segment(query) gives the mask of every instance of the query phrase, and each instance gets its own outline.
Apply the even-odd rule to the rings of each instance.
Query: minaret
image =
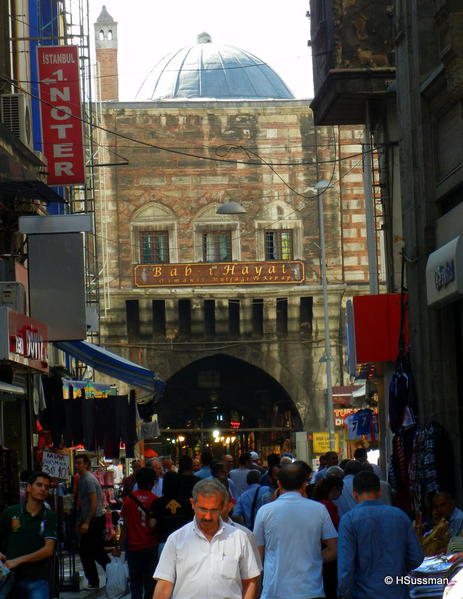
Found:
[[[107,11],[103,4],[102,10],[94,26],[95,36],[96,59],[99,66],[99,81],[96,87],[98,100],[118,100],[118,74],[117,51],[117,24]]]

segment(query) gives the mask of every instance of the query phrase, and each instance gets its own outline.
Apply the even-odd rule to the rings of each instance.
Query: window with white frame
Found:
[[[194,238],[194,260],[197,262],[220,262],[239,261],[241,256],[240,245],[240,239],[239,218],[234,215],[225,215],[217,214],[217,209],[220,204],[215,202],[209,204],[200,210],[195,217],[193,222]]]
[[[256,217],[255,224],[257,236],[257,249],[256,256],[257,260],[267,261],[278,260],[291,260],[302,259],[302,248],[303,228],[302,221],[298,216],[297,211],[286,202],[282,200],[275,200],[262,208]]]
[[[131,232],[132,260],[134,264],[141,264],[172,263],[178,261],[177,238],[177,218],[171,209],[158,202],[148,202],[134,213],[131,219]]]

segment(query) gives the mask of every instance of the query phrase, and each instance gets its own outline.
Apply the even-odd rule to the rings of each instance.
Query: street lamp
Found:
[[[330,181],[320,180],[313,186],[317,192],[319,218],[320,240],[321,274],[323,294],[324,328],[324,340],[325,352],[321,361],[325,361],[327,386],[326,397],[327,426],[329,434],[329,442],[330,450],[335,450],[335,437],[333,413],[332,367],[332,362],[330,340],[328,297],[328,287],[326,263],[325,233],[324,220],[324,216],[323,195],[327,189],[334,187]]]

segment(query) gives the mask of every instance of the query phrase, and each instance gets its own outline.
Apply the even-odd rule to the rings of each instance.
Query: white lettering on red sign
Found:
[[[31,327],[27,327],[17,335],[11,338],[11,345],[10,350],[14,353],[29,359],[39,361],[47,361],[47,343],[43,336],[39,334],[38,330]]]
[[[40,46],[38,50],[38,60],[40,87],[43,150],[48,162],[48,175],[47,182],[51,185],[84,184],[85,176],[82,133],[82,114],[79,83],[79,59],[77,46]],[[56,70],[56,65],[62,67]]]

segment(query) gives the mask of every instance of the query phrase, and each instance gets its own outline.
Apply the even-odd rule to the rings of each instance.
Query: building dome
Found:
[[[214,44],[209,34],[203,33],[198,36],[197,44],[183,48],[176,52],[165,57],[147,78],[142,86],[144,96],[149,100],[216,99],[294,99],[293,94],[273,69],[252,54],[238,48]]]

